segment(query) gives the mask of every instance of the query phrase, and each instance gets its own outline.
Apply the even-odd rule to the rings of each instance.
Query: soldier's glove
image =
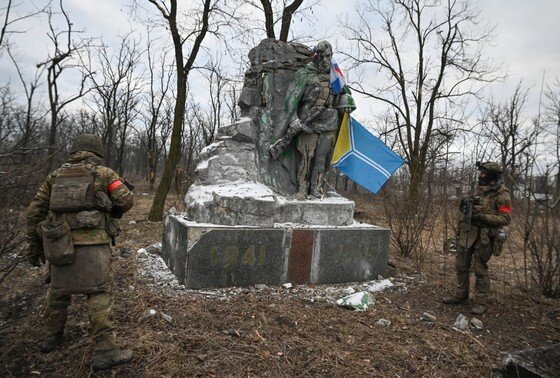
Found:
[[[28,255],[28,260],[31,265],[35,267],[39,267],[43,265],[46,261],[45,256],[43,251],[31,251]]]

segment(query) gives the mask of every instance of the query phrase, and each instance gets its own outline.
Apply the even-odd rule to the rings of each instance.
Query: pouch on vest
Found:
[[[75,254],[71,236],[70,227],[66,221],[58,222],[46,221],[39,224],[42,237],[45,256],[48,262],[53,265],[68,265],[74,263]]]
[[[94,181],[94,173],[83,164],[71,164],[65,167],[55,176],[51,191],[49,210],[56,212],[76,212],[84,210],[89,210],[93,209],[95,204]]]
[[[495,256],[499,256],[502,254],[504,245],[508,237],[509,231],[509,227],[505,226],[499,228],[495,230],[495,234],[493,240],[493,249],[492,254]]]

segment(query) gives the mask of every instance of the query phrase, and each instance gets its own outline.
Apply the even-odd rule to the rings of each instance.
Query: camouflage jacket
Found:
[[[100,165],[101,159],[91,152],[83,151],[79,151],[71,155],[67,164],[85,163],[94,173],[94,192],[100,191],[106,194],[112,203],[111,213],[121,215],[130,209],[133,205],[133,194],[122,182],[116,172],[104,166]],[[42,241],[38,233],[37,228],[38,224],[49,217],[49,210],[52,186],[57,174],[64,166],[50,173],[39,188],[37,193],[29,206],[26,215],[26,236],[30,246],[30,252],[35,253],[43,250]],[[72,230],[72,238],[75,244],[101,244],[110,242],[110,238],[105,229],[93,229],[89,230]]]
[[[476,200],[473,206],[473,210],[471,218],[471,226],[468,225],[466,213],[464,218],[459,221],[458,240],[460,246],[467,247],[472,246],[477,239],[483,245],[493,243],[498,228],[509,225],[511,218],[511,200],[509,191],[504,185],[500,185],[493,187],[479,187],[475,195]],[[464,198],[461,202],[462,209],[468,198]]]

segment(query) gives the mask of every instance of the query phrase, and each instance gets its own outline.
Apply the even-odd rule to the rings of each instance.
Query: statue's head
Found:
[[[330,43],[326,41],[320,41],[313,49],[314,54],[313,58],[316,63],[316,65],[320,72],[326,73],[330,72],[332,56],[333,55],[332,51],[332,47]]]

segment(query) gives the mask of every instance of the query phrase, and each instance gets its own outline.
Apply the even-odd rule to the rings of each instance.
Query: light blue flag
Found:
[[[379,191],[389,178],[404,162],[403,158],[394,152],[388,147],[378,138],[373,135],[358,122],[347,114],[345,114],[336,143],[333,155],[332,164],[348,177],[361,186],[375,194]]]

